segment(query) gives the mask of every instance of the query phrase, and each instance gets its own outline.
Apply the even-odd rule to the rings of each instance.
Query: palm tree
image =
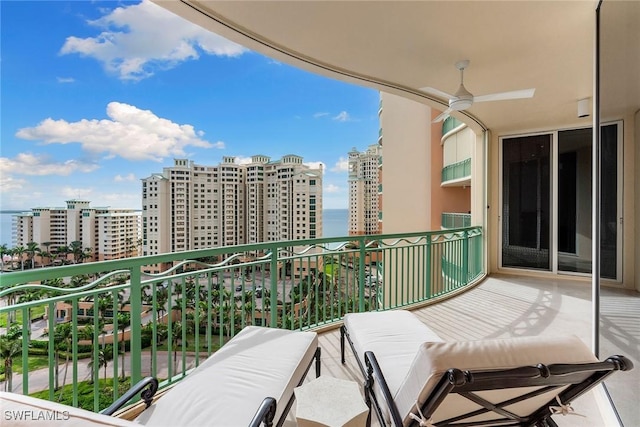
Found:
[[[38,243],[34,242],[29,242],[27,245],[26,251],[28,258],[31,262],[31,269],[35,268],[35,255],[40,253],[40,249]]]
[[[107,349],[103,350],[99,350],[98,355],[97,361],[96,365],[97,369],[95,372],[95,379],[98,375],[97,373],[101,367],[104,367],[104,379],[106,382],[107,375],[107,371],[108,363],[109,359],[107,355]],[[97,359],[94,359],[90,361],[87,366],[93,373],[94,361]],[[95,381],[94,376],[92,376],[92,382]]]
[[[2,244],[1,246],[0,244],[0,271],[4,271],[4,256],[10,254],[10,250],[7,246],[6,244]]]
[[[162,318],[166,310],[166,306],[169,299],[169,294],[167,288],[156,288],[156,309],[158,313],[158,319]]]
[[[131,322],[131,318],[130,313],[126,312],[121,312],[117,314],[118,328],[122,333],[122,350],[121,348],[122,359],[121,366],[122,364],[121,376],[123,381],[125,378],[125,329],[129,326]]]
[[[62,344],[64,344],[66,348],[65,370],[61,389],[63,389],[66,383],[67,372],[71,346],[73,337],[73,332],[71,323],[62,323],[55,326],[54,337],[54,346],[56,353],[55,361],[56,359],[56,385],[55,390],[59,389],[58,384],[58,364],[59,354]],[[62,391],[58,399],[60,400],[62,396]]]
[[[57,252],[52,252],[48,253],[49,260],[51,265],[55,265],[55,262],[59,255]]]
[[[93,252],[92,248],[88,247],[87,247],[83,249],[85,250],[84,251],[81,256],[81,262],[84,262],[85,260],[93,258]]]
[[[39,290],[35,290],[31,289],[33,290],[28,290],[24,291],[19,295],[17,303],[22,303],[34,301],[41,299],[44,295],[43,291]],[[27,338],[27,342],[31,341],[30,340],[32,323],[31,318],[32,306],[27,307],[27,313],[28,331],[29,335]]]
[[[13,253],[18,256],[19,259],[21,264],[21,270],[24,270],[24,261],[23,256],[26,250],[23,246],[18,246],[13,249]]]
[[[106,312],[109,308],[113,306],[113,295],[109,293],[99,294],[98,297],[97,302],[94,301],[94,306],[97,305],[98,312],[101,322],[105,323]]]
[[[70,251],[68,246],[64,245],[56,247],[56,254],[61,257],[63,265],[67,263],[67,258]]]
[[[70,251],[73,255],[74,263],[76,264],[81,260],[83,253],[83,249],[82,242],[80,241],[74,241],[70,243],[69,248]]]
[[[17,356],[21,354],[21,345],[19,341],[15,340],[11,340],[6,336],[0,336],[0,356],[4,361],[5,383],[4,391],[12,392],[12,378],[13,372],[12,367],[13,359]]]
[[[20,341],[21,335],[21,327],[17,324],[12,324],[8,329],[6,335],[0,336],[0,357],[4,360],[5,376],[5,386],[4,391],[12,392],[12,379],[13,371],[12,369],[13,359],[17,356],[21,354],[21,345]]]
[[[101,335],[105,333],[103,322],[99,322],[97,333],[93,324],[88,324],[84,326],[84,328],[78,330],[79,338],[83,340],[90,340],[92,350],[91,354],[93,355],[94,346],[97,344],[97,334]],[[101,366],[105,366],[105,380],[106,376],[107,361],[110,360],[107,356],[107,352],[103,341],[103,348],[99,351],[97,369],[93,372],[94,361],[95,359],[89,362],[88,367],[92,372],[92,382],[97,380],[98,376],[98,371]]]
[[[174,352],[174,375],[177,371],[177,347],[179,343],[182,346],[189,346],[188,342],[182,342],[182,334],[183,328],[188,335],[191,332],[188,324],[183,325],[181,321],[177,321],[173,323],[172,336],[172,344]]]
[[[89,283],[90,278],[86,275],[75,275],[73,276],[72,276],[69,283],[69,287],[72,288],[78,288],[85,285],[85,284]]]
[[[46,264],[48,265],[51,261],[50,257],[51,257],[50,251],[50,247],[53,243],[49,241],[46,242],[43,242],[42,244],[45,248],[46,249],[42,252],[41,253],[42,258],[44,258],[46,256],[49,263]],[[44,261],[43,259],[41,263],[44,265]]]

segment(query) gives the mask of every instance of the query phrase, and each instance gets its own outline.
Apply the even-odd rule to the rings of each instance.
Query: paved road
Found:
[[[29,372],[29,393],[40,391],[49,388],[49,367]],[[173,353],[170,354],[166,351],[159,351],[157,355],[158,364],[157,377],[163,379],[168,377],[168,364],[173,362]],[[92,371],[88,368],[89,358],[85,359],[81,359],[78,363],[78,371],[77,375],[78,381],[85,381],[89,379]],[[150,352],[142,352],[142,376],[151,375],[150,370]],[[13,392],[22,393],[22,374],[14,374],[13,379]],[[187,353],[186,360],[186,370],[195,367],[195,356]],[[73,377],[73,365],[70,361],[68,368],[66,384],[71,384]],[[130,354],[126,352],[125,359],[125,373],[127,377],[130,373]],[[113,361],[109,361],[107,368],[107,378],[113,378]],[[64,370],[64,362],[59,364],[59,380],[61,386],[63,382]],[[179,371],[182,371],[182,360],[181,353],[178,351],[177,362]],[[121,354],[118,358],[118,371],[117,375],[120,375],[122,367],[121,362]],[[104,366],[100,370],[100,378],[104,378]],[[0,381],[0,390],[4,390],[5,383]],[[205,358],[200,356],[202,361]]]

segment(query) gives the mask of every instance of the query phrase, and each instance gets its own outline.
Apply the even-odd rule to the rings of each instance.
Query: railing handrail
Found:
[[[86,274],[90,275],[107,271],[122,270],[129,270],[135,267],[171,262],[177,259],[194,260],[222,254],[255,252],[262,251],[266,248],[283,248],[301,246],[311,246],[320,247],[325,244],[359,241],[401,239],[430,236],[441,234],[441,230],[404,233],[360,235],[284,241],[237,245],[188,251],[168,253],[85,263],[8,272],[0,274],[0,293],[6,287],[18,284],[25,284],[31,282],[81,274]],[[468,229],[480,229],[480,226],[447,229],[446,233],[453,233]]]

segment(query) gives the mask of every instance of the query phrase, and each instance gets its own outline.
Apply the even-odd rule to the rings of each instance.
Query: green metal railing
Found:
[[[442,134],[443,136],[452,130],[464,124],[463,122],[451,116],[449,116],[444,120],[442,128]]]
[[[447,229],[470,227],[471,225],[471,214],[459,213],[441,213],[441,224],[442,228]]]
[[[469,158],[462,161],[445,166],[442,170],[441,175],[441,182],[444,183],[448,181],[469,177],[471,176],[471,159]]]
[[[338,322],[346,313],[391,309],[426,301],[464,287],[482,275],[482,230],[479,226],[444,231],[299,240],[227,247],[5,273],[0,276],[0,296],[8,303],[0,308],[0,321],[27,319],[44,308],[46,335],[32,334],[31,322],[24,321],[8,330],[23,336],[18,357],[27,368],[30,356],[40,354],[48,358],[48,367],[34,373],[25,368],[19,376],[23,395],[43,390],[46,398],[54,400],[67,393],[71,404],[98,411],[122,394],[120,376],[130,377],[131,385],[147,375],[160,377],[162,387],[177,381],[247,325],[261,325],[297,330],[305,330]],[[80,398],[81,385],[93,389],[92,399],[88,404]],[[156,274],[146,273],[155,265],[170,266],[166,271]],[[71,384],[71,391],[55,390],[64,383]],[[110,353],[114,360],[105,365]],[[106,398],[103,389],[110,390]]]

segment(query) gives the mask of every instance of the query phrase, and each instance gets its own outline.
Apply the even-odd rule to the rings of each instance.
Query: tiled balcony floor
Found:
[[[419,309],[414,312],[444,340],[463,340],[567,334],[575,334],[590,346],[591,340],[591,287],[589,279],[541,279],[493,275],[471,290],[449,300]],[[615,354],[622,354],[631,358],[636,367],[633,371],[615,374],[608,383],[608,387],[615,400],[626,426],[640,426],[640,409],[637,402],[640,395],[640,306],[640,294],[603,288],[601,301],[602,323],[601,358]],[[347,364],[343,366],[340,362],[339,329],[334,329],[320,334],[323,374],[362,383],[362,378],[353,358],[348,352]],[[583,417],[575,416],[553,417],[560,426],[601,426],[608,425],[606,416],[601,415],[599,406],[603,400],[592,392],[571,403],[577,413],[587,415]],[[295,403],[290,419],[292,425]]]

